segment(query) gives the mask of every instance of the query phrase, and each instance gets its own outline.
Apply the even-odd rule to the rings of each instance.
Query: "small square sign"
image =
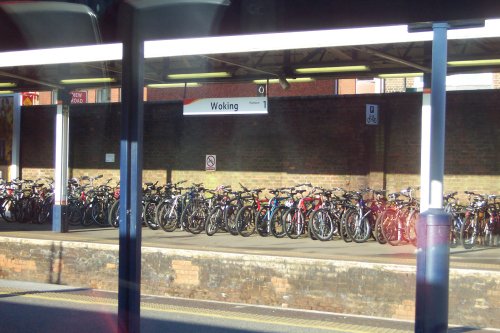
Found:
[[[106,153],[105,156],[105,162],[108,163],[114,163],[115,161],[115,154],[111,153]]]
[[[378,105],[371,104],[367,104],[366,107],[366,124],[369,125],[378,125],[379,123],[379,114]]]
[[[206,162],[205,167],[206,171],[216,171],[216,155],[206,155]]]

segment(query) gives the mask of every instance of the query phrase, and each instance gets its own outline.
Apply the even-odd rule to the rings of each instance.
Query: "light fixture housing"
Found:
[[[304,83],[316,81],[312,78],[308,77],[304,77],[302,78],[291,78],[273,79],[265,80],[267,79],[261,79],[253,80],[253,83],[258,84],[267,84],[265,83],[273,84],[277,84],[281,82],[279,81],[284,79],[289,83]]]
[[[392,26],[338,29],[281,33],[270,33],[232,36],[210,37],[145,41],[144,58],[152,58],[178,56],[250,52],[280,50],[346,46],[433,41],[433,32],[421,32],[409,33],[407,24]],[[109,44],[91,45],[72,47],[3,52],[0,52],[0,68],[18,66],[89,62],[118,60],[122,59],[122,45],[119,43]],[[448,40],[479,38],[495,38],[500,36],[500,20],[496,19],[486,20],[483,28],[462,29],[450,30],[448,34]]]
[[[419,77],[423,77],[423,73],[421,72],[414,72],[410,73],[393,73],[379,74],[378,77],[381,78],[402,78]]]
[[[112,83],[117,81],[113,78],[108,78],[104,77],[98,78],[87,78],[69,79],[65,79],[59,81],[61,82],[59,83],[68,85],[83,84],[104,83]]]
[[[485,59],[481,60],[473,60],[453,61],[449,61],[447,62],[448,66],[455,67],[459,67],[480,66],[485,66],[500,65],[500,59]]]
[[[183,80],[194,79],[202,79],[219,78],[223,78],[232,77],[231,73],[227,72],[205,72],[201,73],[188,73],[172,74],[168,74],[167,77],[169,79],[176,80],[185,79]]]
[[[199,87],[202,85],[199,83],[193,82],[189,82],[187,83],[166,83],[148,84],[147,87],[150,88],[175,88],[194,87]]]
[[[364,65],[356,65],[354,66],[345,66],[323,67],[300,68],[295,69],[295,72],[299,74],[323,73],[333,73],[346,72],[350,72],[369,71],[370,69],[368,66]]]

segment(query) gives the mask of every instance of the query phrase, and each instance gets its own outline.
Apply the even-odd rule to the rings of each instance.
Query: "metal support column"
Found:
[[[69,120],[69,105],[61,101],[57,104],[56,125],[55,156],[55,173],[53,218],[52,229],[53,232],[67,232],[68,230],[67,224],[63,218],[65,209],[67,204],[67,190],[68,168],[68,160]]]
[[[9,179],[12,180],[20,177],[20,150],[21,128],[21,114],[22,94],[14,94],[13,99],[13,120],[12,153],[12,157],[11,164],[9,172]]]
[[[432,77],[431,108],[423,115],[422,144],[422,160],[423,169],[428,170],[428,176],[423,173],[421,182],[429,191],[422,204],[425,210],[421,214],[417,229],[418,238],[416,301],[415,332],[447,332],[448,320],[449,255],[450,217],[444,211],[442,206],[444,167],[445,128],[447,53],[447,31],[449,27],[447,23],[434,23],[432,27],[434,32],[432,51]]]
[[[124,2],[120,16],[120,25],[123,43],[123,53],[122,94],[121,137],[120,158],[120,194],[119,255],[118,308],[118,319],[119,333],[140,333],[140,293],[141,271],[141,230],[142,226],[141,215],[142,185],[143,107],[144,43],[140,35],[140,28],[139,15],[129,2]]]

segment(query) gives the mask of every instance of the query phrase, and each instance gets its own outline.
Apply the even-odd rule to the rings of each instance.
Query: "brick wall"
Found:
[[[372,95],[270,98],[269,103],[270,115],[258,116],[183,117],[181,102],[147,103],[145,107],[144,146],[144,181],[188,180],[202,182],[211,187],[222,183],[236,186],[240,182],[250,187],[286,186],[305,181],[328,187],[339,186],[354,189],[367,185],[397,190],[407,186],[419,185],[420,153],[420,93]],[[475,92],[448,92],[445,191],[474,190],[493,193],[500,192],[499,134],[500,112],[495,108],[500,102],[500,93],[494,90]],[[119,177],[120,104],[76,105],[71,107],[70,132],[70,164],[72,176],[104,174],[104,179]],[[51,174],[54,160],[53,154],[55,107],[23,107],[21,164],[23,177],[28,178],[44,172]],[[381,124],[377,126],[365,126],[365,107],[367,103],[380,105]],[[204,172],[206,154],[217,154],[217,172]],[[115,163],[105,163],[106,153],[115,153]]]
[[[406,79],[404,78],[391,78],[389,79],[384,79],[384,92],[388,93],[401,92],[405,92],[406,90]]]
[[[493,88],[495,89],[499,89],[500,87],[500,73],[493,73]]]
[[[198,251],[153,248],[143,247],[141,259],[142,274],[141,283],[141,293],[146,294],[286,307],[410,320],[414,320],[415,308],[415,266],[380,263],[366,263],[350,261],[279,257]],[[0,237],[0,279],[51,283],[116,291],[118,278],[118,245],[111,245],[49,240],[36,240]],[[449,324],[485,327],[500,327],[498,312],[500,305],[500,272],[485,270],[451,269],[449,288]]]

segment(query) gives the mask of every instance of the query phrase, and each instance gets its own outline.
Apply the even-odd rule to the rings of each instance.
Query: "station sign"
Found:
[[[71,93],[72,97],[71,100],[71,104],[78,104],[87,103],[87,91],[72,91]]]
[[[267,97],[238,97],[236,98],[213,98],[191,99],[184,99],[183,115],[227,115],[250,114],[268,114],[268,102]]]

